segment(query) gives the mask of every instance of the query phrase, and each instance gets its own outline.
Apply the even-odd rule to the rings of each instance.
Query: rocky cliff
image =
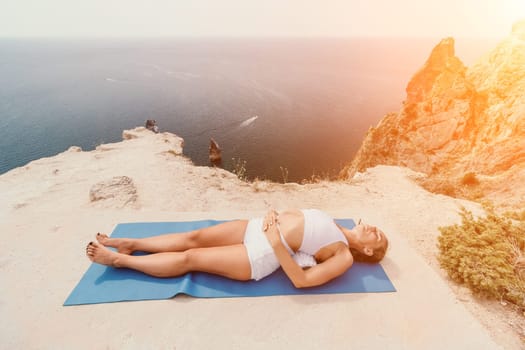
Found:
[[[466,67],[456,55],[452,38],[443,39],[433,50],[423,66],[412,78],[406,88],[407,96],[402,108],[398,113],[387,114],[376,127],[370,129],[352,163],[345,167],[340,174],[342,178],[352,178],[356,173],[379,164],[405,166],[428,175],[425,184],[433,190],[453,195],[490,199],[497,204],[509,204],[516,206],[525,202],[525,20],[514,25],[511,35],[471,67]]]

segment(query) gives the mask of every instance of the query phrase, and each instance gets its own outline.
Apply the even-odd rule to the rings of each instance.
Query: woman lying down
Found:
[[[101,264],[118,268],[123,267],[133,269],[157,277],[174,277],[193,271],[197,271],[220,275],[235,280],[259,280],[269,275],[281,267],[296,288],[310,287],[323,284],[341,275],[351,268],[354,260],[373,263],[378,262],[384,257],[388,246],[388,240],[384,233],[376,227],[359,222],[354,228],[350,229],[337,225],[330,216],[317,209],[294,210],[278,213],[274,210],[270,210],[265,217],[232,221],[184,233],[173,233],[139,239],[127,238],[111,238],[103,234],[97,234],[96,241],[89,243],[86,248],[87,255],[91,261]],[[139,256],[131,255],[135,251],[149,252],[153,254]],[[110,250],[106,247],[114,247],[117,251]]]

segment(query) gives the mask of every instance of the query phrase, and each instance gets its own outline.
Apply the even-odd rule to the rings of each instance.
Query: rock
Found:
[[[159,130],[156,124],[156,120],[146,120],[145,125],[146,129],[147,129],[154,132],[155,133],[159,133]]]
[[[441,41],[432,51],[427,61],[421,69],[416,73],[408,84],[406,89],[407,95],[407,104],[418,103],[428,98],[430,94],[434,93],[436,89],[445,89],[453,85],[458,75],[464,75],[466,69],[462,62],[455,56],[454,43],[454,38],[446,38]]]
[[[150,131],[145,128],[146,127],[137,127],[137,128],[130,130],[124,130],[122,134],[122,138],[125,140],[135,139],[141,137],[141,135]]]
[[[72,146],[68,148],[67,152],[82,152],[82,148],[78,146]]]
[[[184,139],[172,133],[167,132],[157,133],[152,132],[144,127],[137,127],[130,130],[124,130],[121,137],[126,141],[131,140],[135,143],[136,147],[141,147],[141,144],[147,144],[151,142],[159,145],[160,153],[178,155],[183,155]],[[115,145],[102,145],[108,149],[114,149]]]
[[[525,172],[525,140],[525,64],[525,20],[514,25],[512,34],[470,68],[465,67],[454,52],[454,40],[450,38],[443,39],[432,51],[424,65],[412,78],[406,88],[407,98],[400,112],[387,114],[377,126],[369,130],[353,161],[341,171],[340,177],[344,179],[352,178],[356,173],[380,164],[405,166],[428,175],[445,174],[459,179],[466,173],[471,172],[491,179],[491,191],[515,193],[516,201],[525,196],[525,179],[517,175]]]
[[[91,202],[103,201],[108,203],[111,207],[122,208],[126,206],[134,204],[138,198],[137,190],[132,179],[126,176],[118,176],[98,183],[92,186],[89,194]]]
[[[222,152],[217,142],[212,138],[210,139],[209,154],[209,159],[212,164],[216,164],[221,162],[222,158]]]

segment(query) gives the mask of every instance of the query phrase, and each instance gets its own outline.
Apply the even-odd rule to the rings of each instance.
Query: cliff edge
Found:
[[[412,78],[406,87],[407,96],[402,109],[397,113],[387,114],[376,127],[371,127],[353,161],[341,171],[340,177],[344,179],[352,178],[356,173],[379,164],[404,166],[428,175],[422,183],[432,190],[450,195],[475,199],[488,199],[499,205],[518,207],[525,202],[525,144],[525,35],[525,20],[514,24],[511,35],[471,67],[466,67],[455,54],[454,38],[443,39],[433,50],[422,68]]]
[[[311,331],[317,324],[337,319],[340,324],[360,325],[351,329],[341,328],[343,337],[322,330],[314,335],[319,348],[347,349],[346,338],[361,339],[353,343],[356,347],[418,349],[422,347],[498,349],[498,344],[519,344],[519,339],[504,316],[497,323],[468,295],[462,297],[472,309],[471,314],[449,289],[449,284],[435,257],[437,226],[456,224],[460,219],[458,211],[461,206],[482,213],[479,204],[430,193],[414,183],[413,178],[420,175],[406,168],[378,166],[352,181],[322,182],[302,185],[290,183],[280,184],[263,181],[245,182],[223,169],[195,166],[182,153],[183,140],[175,134],[153,132],[141,127],[123,132],[123,141],[99,146],[96,150],[84,152],[77,146],[55,156],[40,159],[0,175],[0,235],[5,243],[0,258],[0,313],[0,337],[5,348],[13,349],[56,348],[95,349],[102,348],[195,348],[239,348],[262,349],[294,346],[308,348],[311,344]],[[388,293],[259,298],[195,299],[181,296],[168,300],[63,308],[62,303],[92,262],[84,256],[86,244],[94,239],[97,232],[110,233],[118,223],[180,221],[211,219],[222,220],[263,216],[270,207],[280,210],[296,207],[321,209],[338,218],[360,218],[387,231],[391,247],[382,265],[399,292]],[[268,317],[255,317],[247,323],[244,311],[249,309],[255,315],[268,315],[281,322],[268,322]],[[421,315],[432,315],[433,328],[421,321]],[[232,330],[241,335],[236,346],[232,346]],[[379,310],[395,310],[386,317]],[[149,329],[143,328],[146,315]],[[294,322],[298,317],[306,322]]]

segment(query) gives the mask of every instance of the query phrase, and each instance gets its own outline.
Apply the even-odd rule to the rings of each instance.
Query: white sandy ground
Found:
[[[437,227],[459,222],[458,210],[462,205],[480,214],[481,210],[476,204],[426,192],[411,180],[416,174],[403,168],[378,166],[350,182],[324,182],[306,185],[287,184],[283,185],[260,181],[248,185],[224,170],[193,166],[186,158],[165,151],[177,148],[178,139],[172,135],[138,131],[139,138],[101,147],[93,152],[65,152],[55,157],[39,160],[0,176],[0,233],[3,242],[0,249],[0,349],[319,349],[473,349],[519,348],[523,345],[505,321],[486,313],[469,294],[459,299],[435,260]],[[99,232],[111,232],[119,222],[164,221],[247,218],[263,214],[270,206],[277,209],[314,207],[324,209],[335,217],[360,218],[383,229],[389,236],[391,247],[382,265],[397,289],[397,293],[383,293],[217,299],[202,299],[180,296],[170,300],[130,302],[66,307],[61,306],[91,263],[84,255],[85,245]],[[97,182],[121,175],[129,176],[134,180],[139,196],[137,203],[119,209],[119,199],[90,203],[88,190]]]

